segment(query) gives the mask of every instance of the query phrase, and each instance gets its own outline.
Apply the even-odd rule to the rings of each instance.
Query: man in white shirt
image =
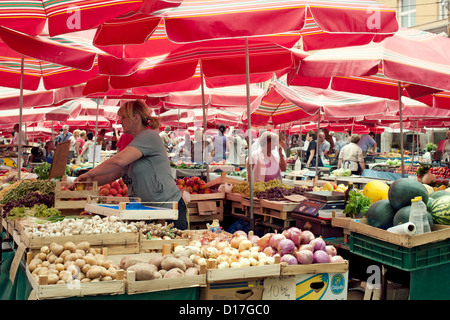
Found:
[[[171,130],[171,127],[167,127],[159,134],[167,151],[169,150],[170,139],[169,134]]]
[[[325,134],[322,130],[322,132],[320,132],[318,136],[319,148],[319,154],[322,158],[329,155],[330,148],[330,144],[329,142],[325,140]]]

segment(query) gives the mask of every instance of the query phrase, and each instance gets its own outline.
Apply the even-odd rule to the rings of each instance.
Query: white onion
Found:
[[[263,250],[267,247],[269,246],[270,240],[273,235],[272,233],[268,233],[266,234],[258,240],[258,246],[259,246],[261,250]]]
[[[275,254],[275,250],[270,246],[266,247],[263,251],[267,256],[273,256]]]
[[[247,239],[243,239],[245,240],[240,241],[238,248],[240,252],[244,251],[245,250],[249,250],[252,246],[253,245],[251,241]]]

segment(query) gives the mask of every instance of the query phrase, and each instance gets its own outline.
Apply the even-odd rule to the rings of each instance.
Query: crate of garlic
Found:
[[[27,263],[26,274],[33,289],[33,293],[36,299],[52,299],[91,295],[110,294],[125,294],[125,289],[124,270],[122,269],[112,261],[108,259],[107,255],[99,252],[101,250],[90,248],[90,243],[85,241],[76,244],[70,241],[63,244],[54,242],[47,246],[43,246],[38,252],[34,254],[30,252],[27,255]]]
[[[25,219],[17,221],[16,228],[20,234],[20,239],[26,246],[30,250],[38,250],[44,246],[49,246],[52,242],[61,243],[65,243],[69,241],[76,243],[87,241],[93,246],[99,246],[108,247],[110,254],[117,254],[138,253],[140,245],[139,242],[139,234],[140,222],[125,222],[113,216],[101,218],[100,216],[82,216],[78,217],[69,217],[53,222],[32,218]]]

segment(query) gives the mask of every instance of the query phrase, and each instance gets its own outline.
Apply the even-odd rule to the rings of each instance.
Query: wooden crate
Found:
[[[66,284],[52,284],[50,285],[46,283],[47,276],[40,276],[38,283],[26,267],[26,275],[33,289],[30,298],[34,298],[39,300],[48,299],[55,299],[84,296],[107,295],[124,294],[126,286],[125,281],[123,278],[123,272],[119,280],[92,282],[88,283]]]
[[[104,216],[116,216],[123,220],[156,220],[165,219],[178,220],[178,202],[140,202],[136,200],[140,198],[117,197],[89,196],[84,208],[87,212]],[[137,204],[144,206],[148,206],[149,210],[127,208],[127,204]],[[163,207],[170,204],[170,208]]]
[[[159,279],[139,281],[135,280],[135,271],[127,271],[126,290],[127,294],[135,294],[151,292],[157,292],[176,289],[199,287],[206,287],[206,274],[202,274],[194,276],[185,276],[176,278],[166,279]]]
[[[304,265],[289,265],[283,264],[281,265],[280,274],[281,276],[285,276],[301,274],[307,274],[330,273],[342,273],[347,272],[349,268],[349,264],[347,260],[343,262],[339,263],[320,263]]]
[[[62,188],[67,187],[74,186],[79,183],[73,182],[67,182],[57,181],[55,189],[55,203],[54,207],[59,210],[63,210],[84,209],[89,196],[98,196],[99,194],[97,183],[96,181],[90,182],[84,182],[84,183],[88,189],[82,190],[62,190]],[[72,199],[81,199],[79,200],[70,200]]]
[[[444,240],[450,238],[450,226],[435,224],[434,225],[431,232],[414,236],[393,233],[385,230],[368,225],[366,218],[357,219],[359,222],[354,219],[348,218],[332,218],[332,225],[344,228],[345,232],[354,232],[362,234],[384,241],[398,245],[403,247],[410,248]]]
[[[272,265],[256,266],[244,267],[238,268],[216,269],[207,269],[206,273],[207,275],[207,282],[209,283],[223,281],[240,279],[261,278],[275,276],[280,276],[280,264],[277,263]]]
[[[86,241],[90,243],[92,247],[107,247],[109,254],[125,254],[138,253],[140,249],[139,236],[138,232],[111,233],[107,234],[90,234],[66,236],[36,237],[30,237],[25,232],[21,232],[19,241],[24,243],[29,250],[40,250],[41,247],[49,245],[54,242],[61,244],[63,244],[70,241],[76,244],[83,241]]]
[[[152,251],[156,251],[159,252],[163,250],[164,245],[176,246],[179,245],[186,245],[189,243],[189,239],[182,239],[184,238],[176,239],[147,239],[144,237],[146,236],[141,234],[140,239],[140,252]]]
[[[217,218],[219,221],[223,221],[224,203],[225,193],[212,193],[210,194],[198,194],[190,195],[190,200],[187,205],[188,210],[189,214],[189,222],[192,223],[205,222],[209,222]]]
[[[263,209],[260,203],[260,200],[255,197],[253,199],[253,213],[256,214],[261,214],[263,213]],[[247,211],[249,216],[250,216],[250,198],[245,196],[244,197],[242,201],[242,204]]]

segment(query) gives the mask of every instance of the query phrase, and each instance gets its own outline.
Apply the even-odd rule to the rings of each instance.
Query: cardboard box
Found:
[[[200,300],[260,300],[262,299],[262,296],[264,287],[264,283],[263,279],[248,279],[246,280],[226,281],[213,283],[209,283],[206,287],[201,289]]]
[[[347,300],[348,284],[348,270],[344,273],[329,273],[307,274],[300,274],[295,276],[296,286],[296,300]]]

